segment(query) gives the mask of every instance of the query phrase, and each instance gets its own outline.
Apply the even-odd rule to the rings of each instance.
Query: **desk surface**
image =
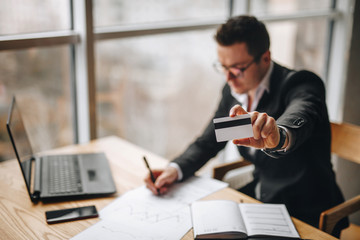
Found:
[[[143,185],[143,178],[148,173],[142,159],[143,155],[147,156],[152,168],[161,168],[168,164],[166,160],[152,153],[116,137],[107,137],[85,144],[66,147],[49,152],[74,153],[105,152],[110,164],[111,169],[117,189],[117,194],[110,197],[81,200],[53,203],[43,203],[33,204],[30,200],[18,164],[16,160],[11,160],[0,163],[0,231],[2,239],[67,239],[79,233],[98,221],[98,218],[51,225],[48,225],[45,220],[45,211],[84,206],[89,205],[96,205],[97,209],[100,210],[123,193]],[[294,223],[301,237],[308,239],[337,239],[311,226],[293,218]],[[208,199],[227,199],[237,201],[252,202],[256,202],[256,200],[229,188],[225,188],[205,198]],[[193,239],[193,233],[191,229],[182,239]]]

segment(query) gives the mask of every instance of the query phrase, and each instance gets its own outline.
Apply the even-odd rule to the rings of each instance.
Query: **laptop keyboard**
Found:
[[[68,156],[64,157],[65,156],[58,156],[58,157],[49,162],[49,167],[48,169],[51,177],[49,183],[49,194],[55,194],[74,193],[82,191],[82,187],[80,175],[79,164],[77,157],[75,156],[72,158]]]

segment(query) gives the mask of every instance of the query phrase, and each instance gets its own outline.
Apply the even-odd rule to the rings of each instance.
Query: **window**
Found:
[[[49,48],[33,48],[24,50],[10,51],[4,51],[0,52],[0,61],[5,64],[0,65],[0,92],[1,99],[0,114],[2,126],[0,130],[1,159],[7,159],[15,157],[10,144],[5,125],[12,96],[15,95],[26,127],[33,147],[34,152],[37,152],[73,143],[73,117],[70,68],[69,55],[70,52],[68,47],[53,47]]]
[[[332,8],[333,0],[320,0],[316,1],[306,0],[252,0],[250,7],[250,13],[254,15],[266,15],[289,14],[298,14],[299,12],[310,11],[314,12],[315,11],[323,11]]]
[[[96,65],[97,107],[98,119],[97,124],[98,136],[118,135],[134,143],[152,151],[168,159],[172,159],[184,149],[201,132],[212,116],[217,105],[224,82],[213,70],[211,66],[216,57],[216,46],[213,36],[217,27],[204,31],[199,31],[176,32],[158,35],[146,36],[123,37],[118,40],[99,41],[96,46]],[[296,21],[291,19],[271,21],[266,22],[271,38],[271,49],[274,60],[289,67],[298,69],[307,68],[323,76],[326,69],[324,62],[328,36],[327,31],[329,22],[327,18]],[[96,25],[109,25],[115,21],[114,15],[106,16],[104,12],[114,12],[118,14],[118,22],[124,25],[132,26],[136,23],[146,22],[146,17],[150,21],[154,21],[154,29],[159,21],[172,20],[181,15],[185,10],[189,12],[178,19],[191,18],[190,13],[199,6],[190,4],[179,5],[180,0],[167,4],[153,4],[159,1],[148,1],[144,4],[136,2],[116,4],[109,2],[99,1],[100,8],[96,8],[97,19],[101,19],[102,24]],[[259,1],[253,4],[250,0],[250,9],[255,12],[260,11],[270,15],[274,13],[269,10],[285,4],[281,1]],[[210,12],[215,16],[220,16],[225,12],[222,7],[212,4],[199,8],[199,16],[206,12]],[[307,8],[295,1],[291,1],[295,12]],[[328,8],[327,1],[322,5],[318,3],[318,9]],[[176,5],[178,14],[169,14]],[[153,7],[146,7],[146,12],[141,12],[148,4]],[[133,14],[137,14],[138,18],[132,18]],[[122,11],[113,10],[122,7]],[[105,21],[104,17],[108,17],[109,21]],[[138,12],[130,9],[138,9]],[[284,8],[288,13],[289,9]]]
[[[201,31],[192,31],[181,33],[164,34],[100,42],[97,45],[96,58],[97,68],[97,90],[98,136],[117,135],[126,139],[167,158],[171,158],[180,153],[193,138],[195,134],[199,134],[210,119],[218,103],[222,85],[225,83],[218,74],[213,71],[212,64],[216,59],[216,47],[213,39],[214,29]]]
[[[40,0],[13,0],[11,1],[4,1],[1,3],[0,14],[0,35],[23,34],[23,33],[40,32],[62,30],[70,30],[70,1],[48,0],[44,1]]]
[[[270,22],[266,24],[270,35],[272,56],[273,60],[285,66],[299,70],[302,69],[306,69],[314,72],[320,76],[321,76],[325,82],[326,70],[326,57],[329,21],[325,19],[317,19],[313,20],[292,21]]]
[[[230,15],[253,14],[266,23],[271,37],[271,52],[274,60],[291,68],[313,70],[326,81],[335,76],[341,76],[341,71],[330,75],[333,53],[345,55],[347,34],[337,30],[349,29],[345,17],[351,10],[351,6],[342,1],[323,0],[319,1],[301,0],[236,0],[232,1],[204,0],[177,0],[173,1],[159,0],[121,1],[116,0],[74,1],[62,1],[17,0],[3,2],[0,11],[0,96],[1,100],[0,113],[1,119],[4,124],[12,94],[17,94],[22,101],[22,106],[36,152],[77,142],[80,135],[89,138],[117,135],[170,159],[182,151],[203,129],[216,107],[224,81],[213,70],[211,65],[216,58],[214,35],[216,27],[227,19]],[[3,127],[0,133],[0,159],[7,159],[15,157],[8,146],[10,142]]]
[[[172,21],[181,21],[215,19],[222,19],[226,18],[229,11],[228,8],[228,1],[208,0],[178,0],[174,1],[160,0],[139,0],[135,1],[121,0],[94,0],[94,13],[95,25],[96,27],[105,26],[124,25],[145,24],[153,24]]]

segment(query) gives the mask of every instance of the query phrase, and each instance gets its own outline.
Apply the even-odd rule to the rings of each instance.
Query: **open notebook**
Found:
[[[198,201],[193,203],[191,207],[194,235],[195,239],[231,239],[235,238],[242,239],[246,239],[250,237],[264,237],[291,238],[298,239],[300,238],[284,204],[252,204],[238,203],[227,200],[211,200],[209,201]]]

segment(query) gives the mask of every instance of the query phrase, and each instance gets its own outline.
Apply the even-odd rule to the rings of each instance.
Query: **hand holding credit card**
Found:
[[[229,140],[246,138],[253,137],[253,131],[251,122],[251,118],[249,114],[242,114],[244,115],[240,115],[233,117],[225,117],[213,119],[213,120],[217,142],[229,141]]]

